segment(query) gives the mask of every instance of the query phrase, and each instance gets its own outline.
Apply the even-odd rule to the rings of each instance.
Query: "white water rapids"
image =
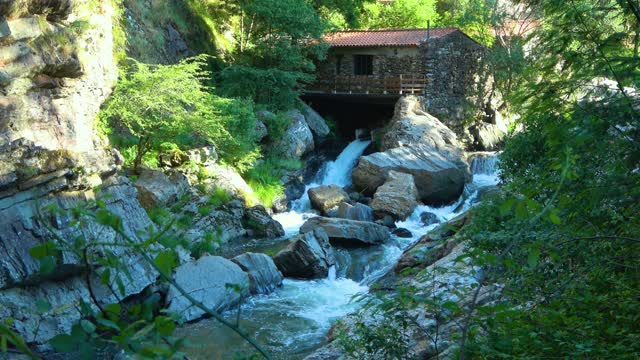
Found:
[[[420,219],[421,213],[428,212],[435,214],[440,222],[444,222],[468,210],[477,201],[479,189],[497,185],[498,179],[496,174],[497,156],[477,156],[472,163],[473,181],[466,185],[463,194],[454,204],[438,208],[419,206],[408,219],[395,223],[399,227],[409,229],[413,236],[409,238],[393,238],[389,244],[357,249],[336,249],[337,266],[331,269],[329,278],[313,281],[285,279],[282,288],[269,295],[251,297],[241,309],[240,326],[262,344],[278,359],[300,359],[322,344],[331,325],[338,319],[357,309],[361,305],[352,300],[354,295],[366,293],[369,285],[389,271],[396,263],[405,249],[439,224],[425,226]],[[273,216],[284,226],[287,238],[297,234],[301,225],[309,218],[316,215],[310,212],[310,202],[306,190],[315,186],[334,184],[345,187],[351,184],[351,171],[370,142],[357,140],[350,143],[335,161],[329,162],[321,169],[314,183],[308,185],[303,196],[293,203],[291,211]],[[223,328],[213,320],[205,320],[187,327],[184,333],[191,344],[187,352],[191,359],[232,359],[235,351],[245,354],[252,353],[251,348],[235,334]],[[235,310],[226,314],[231,318],[235,318]]]

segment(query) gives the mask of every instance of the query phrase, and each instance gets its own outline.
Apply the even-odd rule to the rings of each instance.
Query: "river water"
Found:
[[[479,190],[497,185],[497,156],[487,155],[475,157],[471,165],[474,180],[466,185],[462,196],[453,204],[438,208],[420,205],[408,219],[395,223],[399,227],[406,228],[414,235],[410,238],[393,238],[388,244],[356,249],[336,249],[337,265],[331,269],[328,278],[319,280],[303,280],[285,279],[282,288],[271,294],[252,297],[241,306],[239,317],[235,309],[224,314],[230,319],[239,319],[240,327],[255,338],[258,342],[267,348],[275,359],[301,359],[324,343],[326,334],[336,320],[358,309],[360,304],[353,300],[354,296],[367,293],[370,285],[389,271],[397,262],[403,251],[438,224],[424,226],[419,216],[424,212],[430,212],[436,215],[440,222],[444,222],[466,211],[477,202]],[[207,319],[183,328],[179,335],[186,336],[189,342],[187,353],[191,359],[233,359],[235,355],[253,353],[251,347],[235,333],[222,327],[214,319]],[[308,185],[307,189],[320,185],[335,184],[341,186],[351,185],[351,171],[370,142],[357,139],[349,144],[335,160],[327,163],[322,167],[313,183]],[[291,211],[274,216],[285,228],[286,238],[297,234],[301,225],[310,217],[317,216],[311,210],[309,200],[305,190],[305,195],[293,203]],[[286,240],[282,239],[279,244],[273,244],[274,251],[285,246]],[[256,246],[259,250],[265,247]]]

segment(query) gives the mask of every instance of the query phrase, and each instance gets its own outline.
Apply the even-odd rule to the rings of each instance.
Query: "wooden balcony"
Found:
[[[379,95],[398,96],[411,94],[416,95],[423,95],[427,82],[426,76],[422,75],[387,75],[383,76],[367,75],[348,75],[346,76],[336,76],[332,78],[319,78],[317,81],[306,88],[305,93],[309,94],[364,95]]]

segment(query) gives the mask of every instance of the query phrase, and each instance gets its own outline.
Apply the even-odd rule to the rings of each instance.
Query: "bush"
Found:
[[[258,200],[267,208],[271,208],[276,199],[284,196],[284,187],[281,180],[282,176],[286,170],[296,170],[302,168],[302,162],[298,160],[288,159],[283,159],[272,157],[261,162],[243,174],[249,185],[253,190]]]
[[[222,159],[239,168],[248,166],[260,156],[256,143],[254,106],[249,102],[236,99],[227,99],[212,95],[202,81],[208,78],[209,74],[205,69],[207,56],[198,56],[173,65],[146,65],[133,60],[128,70],[123,72],[113,94],[99,114],[100,131],[110,136],[115,145],[126,145],[126,157],[136,170],[142,164],[145,157],[149,152],[159,150],[162,144],[172,142],[179,147],[187,147],[212,143],[218,148]]]

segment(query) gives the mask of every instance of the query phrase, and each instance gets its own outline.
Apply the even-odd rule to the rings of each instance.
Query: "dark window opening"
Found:
[[[373,55],[354,55],[354,75],[373,75]]]
[[[336,68],[335,70],[337,75],[339,75],[341,74],[341,70],[343,55],[338,55],[336,58]]]

